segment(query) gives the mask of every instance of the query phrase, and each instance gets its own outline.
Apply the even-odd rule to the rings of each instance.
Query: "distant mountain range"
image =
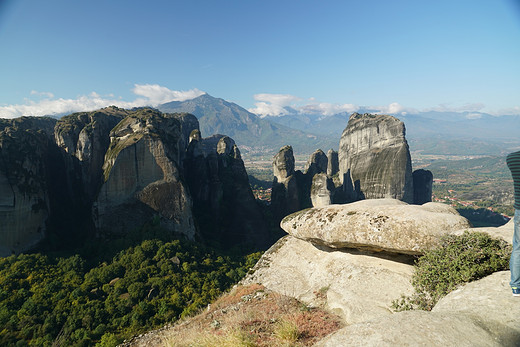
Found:
[[[293,146],[296,155],[308,155],[318,148],[326,151],[330,148],[338,149],[340,137],[347,124],[351,114],[344,112],[328,116],[309,114],[302,114],[294,110],[287,115],[276,117],[271,116],[261,117],[250,112],[236,104],[205,94],[194,99],[180,102],[176,101],[159,105],[158,109],[164,112],[188,112],[193,114],[199,119],[202,135],[223,134],[230,136],[235,140],[244,154],[249,156],[262,155],[273,155],[283,146],[288,144]],[[405,123],[407,137],[412,152],[427,154],[460,155],[502,155],[520,147],[520,116],[493,116],[485,113],[473,112],[425,112],[416,114],[409,114],[397,117]],[[358,111],[359,113],[372,112],[367,109]]]
[[[339,137],[331,140],[329,136],[320,135],[289,127],[260,117],[233,103],[205,94],[193,99],[181,102],[175,101],[163,104],[156,107],[163,112],[187,112],[196,116],[199,120],[202,136],[209,136],[213,134],[222,134],[230,136],[238,144],[241,151],[250,155],[274,155],[281,147],[291,144],[297,154],[311,153],[319,147],[326,151],[332,147],[337,147],[339,143]]]

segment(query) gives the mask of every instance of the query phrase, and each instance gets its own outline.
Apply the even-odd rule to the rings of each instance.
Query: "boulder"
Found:
[[[417,255],[438,245],[439,238],[443,235],[456,232],[458,230],[472,227],[467,219],[459,215],[457,211],[451,207],[440,203],[428,203],[420,206],[416,205],[409,205],[401,201],[393,199],[370,199],[342,205],[331,205],[326,207],[306,209],[287,216],[281,222],[281,228],[293,237],[334,248],[357,248]]]
[[[341,136],[338,154],[339,158],[339,168],[340,178],[349,199],[357,200],[364,199],[392,198],[405,201],[409,203],[413,203],[413,185],[411,161],[408,144],[405,138],[405,128],[404,123],[394,117],[387,115],[359,114],[354,112],[349,119],[347,126]]]
[[[391,302],[404,294],[410,294],[414,291],[410,283],[413,267],[408,264],[410,257],[385,255],[387,258],[354,250],[346,251],[318,247],[288,235],[281,239],[266,252],[254,268],[254,272],[250,274],[243,280],[244,284],[259,283],[270,289],[296,298],[314,306],[323,305],[343,317],[346,323],[351,324],[391,314]]]
[[[512,296],[508,283],[510,274],[507,270],[493,274],[475,282],[469,283],[440,300],[431,312],[423,311],[406,311],[360,323],[348,326],[318,342],[315,346],[443,346],[520,346],[520,325],[517,320],[520,315],[520,306],[518,298]]]

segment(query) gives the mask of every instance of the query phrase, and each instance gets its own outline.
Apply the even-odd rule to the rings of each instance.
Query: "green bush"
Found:
[[[397,311],[416,309],[431,310],[438,300],[462,284],[482,278],[494,272],[508,269],[511,246],[504,241],[492,238],[488,234],[477,232],[466,232],[460,236],[450,235],[444,236],[439,247],[426,252],[416,262],[412,282],[415,292],[412,296],[404,296],[399,300],[393,301],[393,308]]]

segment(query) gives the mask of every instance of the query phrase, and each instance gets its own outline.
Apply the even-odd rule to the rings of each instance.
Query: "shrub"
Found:
[[[392,306],[397,311],[414,309],[431,310],[438,300],[461,284],[482,278],[494,272],[508,269],[511,246],[503,240],[494,239],[485,233],[465,231],[461,236],[447,235],[441,238],[441,243],[439,247],[426,252],[416,261],[414,273],[412,277],[412,284],[415,290],[414,294],[408,297],[404,296],[399,300],[394,301]]]

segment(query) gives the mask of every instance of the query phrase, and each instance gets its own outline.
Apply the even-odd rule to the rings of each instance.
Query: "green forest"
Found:
[[[155,225],[150,224],[123,239],[107,240],[95,240],[87,244],[75,254],[45,254],[39,253],[15,255],[0,259],[0,346],[49,346],[53,345],[74,346],[113,346],[132,336],[164,325],[195,313],[240,280],[261,256],[260,252],[247,255],[225,253],[190,241],[179,239],[171,241],[172,237]]]

